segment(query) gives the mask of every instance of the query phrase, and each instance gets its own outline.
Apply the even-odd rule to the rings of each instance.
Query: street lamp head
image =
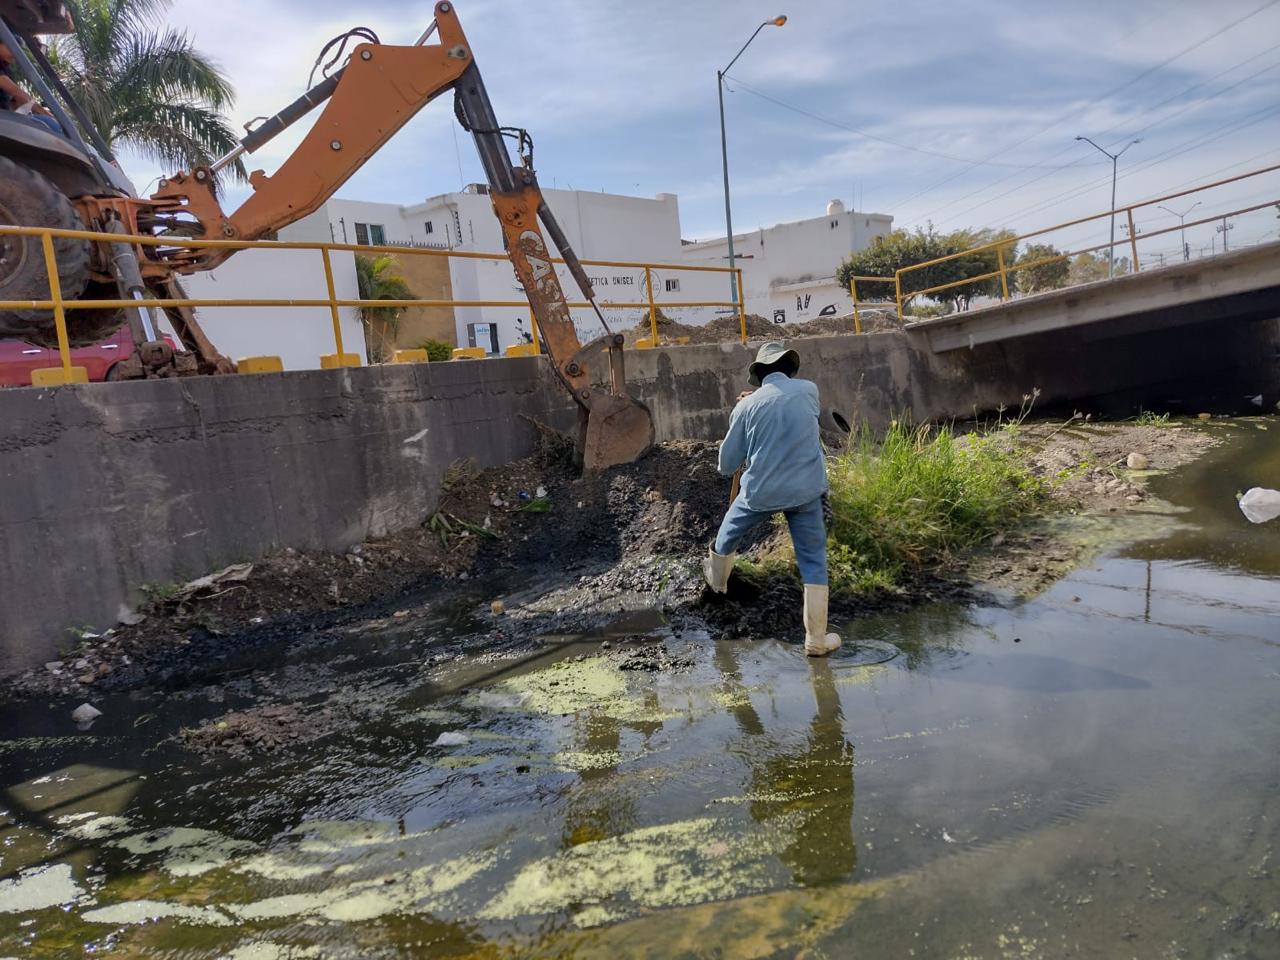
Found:
[[[1076,136],[1074,139],[1077,141],[1084,141],[1086,138],[1083,136]]]
[[[784,25],[787,21],[787,17],[784,15],[780,15],[773,18],[768,22],[773,25],[780,27]]]

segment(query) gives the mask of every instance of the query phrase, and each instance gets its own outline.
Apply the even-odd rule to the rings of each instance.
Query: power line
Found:
[[[1208,142],[1219,139],[1222,134],[1234,133],[1261,122],[1280,110],[1280,106],[1274,104],[1235,119],[1173,146],[1126,171],[1119,179],[1125,179],[1146,171],[1157,165],[1196,149]],[[1038,202],[1001,219],[1006,221],[1027,215],[1037,213],[1082,195],[1109,181],[1108,177],[1077,187],[1072,187],[1062,193]]]
[[[983,165],[1024,170],[1045,169],[1044,165],[1034,164],[1018,164],[966,158],[915,146],[838,121],[775,97],[757,89],[737,78],[727,77],[749,94],[829,126],[849,132],[868,139],[888,144],[910,151],[955,162],[968,164],[972,166]],[[1098,166],[1099,162],[1072,164],[1076,166]]]
[[[1124,90],[1249,19],[1277,4],[1280,0],[1267,0],[1267,2],[1248,13],[1224,25],[1213,32],[1162,61],[1142,71],[1136,76],[1090,101],[1069,110],[1034,132],[993,152],[984,161],[1000,155],[1035,138],[1066,120],[1081,113],[1087,108]],[[938,181],[895,204],[889,205],[888,209],[900,207],[968,172],[968,168]]]
[[[1202,106],[1264,73],[1280,67],[1280,61],[1247,76],[1214,94],[1212,98],[1198,100],[1132,133],[1141,134],[1198,106]],[[1128,121],[1146,115],[1219,78],[1259,58],[1280,48],[1280,43],[1231,66],[1210,78],[1199,82],[1141,112]],[[1033,178],[983,202],[946,218],[943,222],[956,219],[988,203],[996,201],[1043,180],[1053,173],[1074,165],[1067,164],[1050,169],[1049,173]],[[912,222],[916,223],[930,218],[953,204],[968,200],[1013,178],[1017,174],[1010,174],[964,196],[950,201],[919,217],[913,218]],[[1119,128],[1123,124],[1116,124],[1097,135],[1103,136]],[[1074,143],[1068,145],[1053,156],[1058,156],[1075,148]]]

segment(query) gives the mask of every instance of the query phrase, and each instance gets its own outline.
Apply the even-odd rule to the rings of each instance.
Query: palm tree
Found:
[[[417,299],[404,277],[394,272],[395,260],[391,254],[372,256],[356,254],[355,261],[359,296],[360,300],[408,300]],[[394,342],[399,319],[404,307],[360,307],[360,314],[366,330],[366,346],[371,357],[384,357]]]
[[[50,59],[107,144],[125,146],[169,169],[191,169],[231,150],[239,140],[222,113],[233,104],[234,89],[212,61],[196,50],[189,36],[159,23],[172,0],[68,0],[77,31],[53,40]],[[239,161],[225,169],[241,180],[245,178],[245,169]]]

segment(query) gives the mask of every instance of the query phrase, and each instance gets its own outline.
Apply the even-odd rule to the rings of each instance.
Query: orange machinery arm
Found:
[[[653,444],[652,415],[626,392],[621,335],[610,333],[584,346],[579,342],[551,255],[538,224],[542,222],[585,297],[594,304],[593,287],[542,197],[529,157],[514,166],[452,2],[442,0],[435,5],[435,23],[414,46],[399,47],[365,42],[355,47],[347,65],[249,133],[237,148],[211,165],[165,179],[151,199],[160,214],[184,213],[198,221],[200,238],[258,240],[316,210],[424,105],[452,88],[458,118],[472,134],[488,178],[493,206],[502,226],[510,259],[528,298],[553,367],[580,409],[580,449],[588,469],[633,461]],[[224,214],[213,189],[217,171],[243,154],[250,153],[325,100],[325,108],[302,142],[271,177],[257,170],[249,178],[254,193],[231,215]],[[234,249],[211,247],[171,250],[171,263],[182,272],[210,269],[232,255]],[[608,354],[608,390],[594,387],[589,367],[595,353]],[[425,42],[438,31],[439,43]]]

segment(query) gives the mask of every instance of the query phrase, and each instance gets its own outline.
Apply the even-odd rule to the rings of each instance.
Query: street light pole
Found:
[[[1185,240],[1185,217],[1191,213],[1195,208],[1201,204],[1201,201],[1197,201],[1186,211],[1180,214],[1162,205],[1157,208],[1167,212],[1176,217],[1180,220],[1180,238],[1184,255],[1184,261],[1189,261],[1189,249]]]
[[[1118,152],[1113,154],[1104,149],[1087,137],[1077,135],[1076,140],[1088,142],[1112,161],[1113,170],[1111,200],[1110,235],[1110,245],[1108,249],[1109,271],[1109,278],[1114,277],[1115,214],[1116,199],[1117,163],[1120,156],[1132,146],[1141,142],[1141,138],[1133,140]]]
[[[729,180],[727,160],[727,142],[723,94],[724,90],[724,79],[729,70],[765,26],[783,26],[787,19],[783,14],[761,23],[727,66],[717,72],[724,191],[728,261],[730,272],[731,302],[737,306],[739,294],[734,268],[736,264],[733,242]]]

